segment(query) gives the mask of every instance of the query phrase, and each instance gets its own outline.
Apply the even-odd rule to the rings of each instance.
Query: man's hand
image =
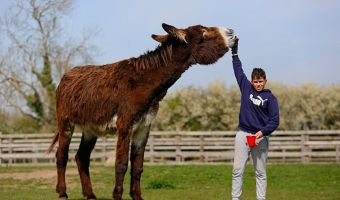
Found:
[[[262,131],[259,131],[255,134],[256,138],[257,139],[258,139],[262,137],[263,137],[263,135]]]
[[[238,53],[238,43],[239,39],[236,35],[235,37],[235,41],[233,47],[231,48],[232,54],[233,55],[237,55]]]

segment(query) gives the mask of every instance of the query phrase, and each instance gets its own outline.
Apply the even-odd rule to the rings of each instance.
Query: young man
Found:
[[[266,165],[268,150],[268,136],[279,126],[279,111],[277,99],[268,89],[264,89],[267,81],[265,71],[260,68],[254,68],[251,77],[251,81],[249,81],[243,71],[241,62],[238,56],[238,38],[236,38],[235,44],[232,49],[232,56],[234,73],[241,92],[241,103],[239,117],[239,130],[236,135],[235,140],[235,151],[232,178],[232,199],[237,200],[241,196],[242,190],[243,175],[247,160],[250,152],[253,160],[256,178],[256,191],[257,199],[260,200],[265,199],[267,186]],[[256,135],[256,147],[249,147],[247,144],[246,135]]]

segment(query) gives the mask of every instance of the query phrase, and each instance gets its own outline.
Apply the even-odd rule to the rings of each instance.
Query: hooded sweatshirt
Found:
[[[247,78],[242,68],[242,64],[238,56],[236,55],[232,57],[233,59],[233,67],[235,76],[241,92],[241,102],[239,118],[239,124],[238,126],[240,130],[253,134],[259,131],[262,131],[263,135],[267,136],[271,134],[279,125],[279,110],[278,103],[276,98],[269,89],[265,89],[259,92],[254,89],[251,83]]]

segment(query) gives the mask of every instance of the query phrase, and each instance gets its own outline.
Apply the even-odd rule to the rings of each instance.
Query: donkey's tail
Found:
[[[53,138],[51,143],[47,151],[48,154],[51,153],[51,152],[53,149],[55,145],[59,138],[59,132],[56,132],[56,133]]]

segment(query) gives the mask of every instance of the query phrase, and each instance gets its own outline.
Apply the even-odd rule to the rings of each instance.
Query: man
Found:
[[[235,151],[232,178],[232,199],[237,200],[241,196],[242,190],[243,175],[247,160],[250,152],[253,160],[256,178],[256,194],[258,200],[263,200],[266,196],[267,181],[266,170],[266,164],[268,152],[268,136],[279,126],[279,109],[277,100],[270,90],[264,88],[267,82],[265,71],[260,68],[254,68],[251,77],[251,81],[249,81],[243,71],[241,62],[238,56],[238,38],[236,38],[235,44],[232,48],[232,56],[234,73],[241,92],[241,103],[239,117],[239,130],[236,135],[235,140]],[[248,147],[246,137],[248,135],[256,135],[256,147]]]

